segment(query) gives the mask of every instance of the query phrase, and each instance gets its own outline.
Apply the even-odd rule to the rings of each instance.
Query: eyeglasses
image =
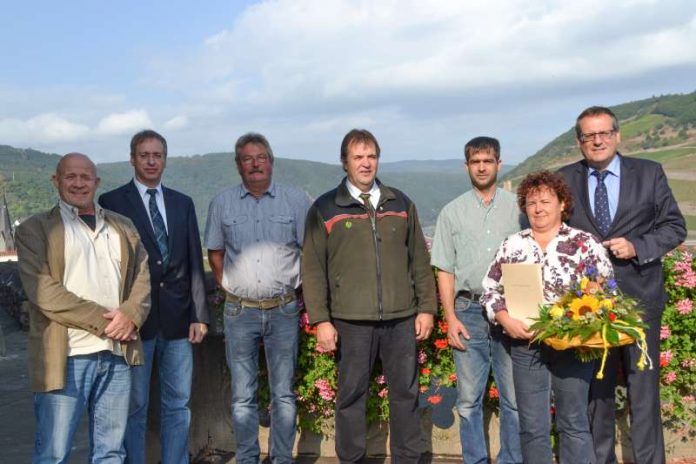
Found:
[[[270,158],[268,154],[261,154],[255,157],[251,156],[247,157],[243,157],[239,159],[239,162],[244,165],[250,165],[254,163],[255,162],[259,164],[264,164],[268,162]]]
[[[593,142],[598,136],[604,142],[609,140],[617,131],[613,130],[595,132],[591,133],[582,133],[578,139],[583,143]]]

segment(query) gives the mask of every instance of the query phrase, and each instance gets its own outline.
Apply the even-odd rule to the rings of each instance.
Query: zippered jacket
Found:
[[[344,179],[339,186],[318,198],[308,212],[303,249],[302,274],[304,301],[312,324],[335,319],[374,321],[396,319],[422,312],[435,314],[437,305],[434,275],[429,262],[429,256],[414,204],[401,192],[378,183],[380,194],[374,225],[365,206],[350,195]]]

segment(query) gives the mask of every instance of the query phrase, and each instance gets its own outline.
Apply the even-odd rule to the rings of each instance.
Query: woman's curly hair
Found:
[[[561,218],[564,222],[568,220],[573,207],[573,196],[568,185],[560,174],[546,170],[543,170],[527,175],[517,188],[517,202],[522,212],[526,214],[526,199],[530,193],[539,191],[544,189],[548,189],[555,193],[560,202],[564,203],[564,207]]]

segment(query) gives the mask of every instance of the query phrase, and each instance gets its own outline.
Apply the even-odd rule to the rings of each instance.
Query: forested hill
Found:
[[[463,156],[460,160],[405,161],[381,164],[379,177],[385,184],[394,186],[405,192],[417,205],[421,221],[425,227],[432,226],[442,206],[461,193],[470,188],[470,181],[464,171]],[[0,146],[0,192],[5,192],[12,219],[22,218],[50,207],[58,200],[50,179],[60,156],[27,149],[19,149],[8,146]],[[231,153],[213,153],[188,157],[169,157],[163,183],[168,186],[186,193],[194,199],[201,226],[204,224],[209,201],[215,193],[223,188],[241,182]],[[344,175],[340,165],[281,158],[276,158],[273,177],[276,181],[296,186],[305,191],[313,198],[336,186]],[[128,181],[132,176],[132,166],[127,162],[98,164],[98,171],[102,181],[100,192],[107,191]]]

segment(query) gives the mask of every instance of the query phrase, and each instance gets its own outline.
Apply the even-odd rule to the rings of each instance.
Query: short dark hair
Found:
[[[136,151],[138,145],[146,140],[151,139],[156,139],[162,143],[163,149],[163,155],[166,159],[167,153],[167,144],[166,140],[162,135],[155,131],[150,129],[146,129],[139,132],[134,135],[131,140],[130,145],[130,154],[131,158],[135,157]]]
[[[249,132],[239,137],[235,145],[235,160],[238,164],[240,160],[240,152],[242,148],[251,143],[261,145],[265,148],[271,164],[274,162],[274,157],[272,149],[266,137],[259,133]]]
[[[362,144],[373,144],[375,148],[378,159],[380,155],[380,147],[374,135],[366,129],[353,129],[345,135],[341,144],[340,154],[340,158],[343,163],[346,160],[348,155],[348,150],[350,146],[357,143]]]
[[[484,136],[480,136],[472,139],[465,145],[464,150],[465,158],[467,162],[473,154],[483,151],[490,152],[492,151],[497,161],[500,159],[500,143],[496,138]]]
[[[561,217],[564,222],[568,220],[573,207],[573,196],[568,185],[560,174],[546,170],[542,170],[528,175],[524,178],[518,187],[517,192],[517,197],[518,205],[521,211],[526,214],[526,201],[527,197],[530,193],[539,191],[546,188],[555,193],[560,202],[564,202],[564,209]]]
[[[612,130],[617,133],[620,129],[618,120],[616,116],[609,108],[600,106],[592,106],[587,108],[577,117],[575,127],[576,137],[579,141],[582,134],[582,131],[580,125],[581,120],[587,117],[592,117],[604,115],[609,116],[612,120]]]

